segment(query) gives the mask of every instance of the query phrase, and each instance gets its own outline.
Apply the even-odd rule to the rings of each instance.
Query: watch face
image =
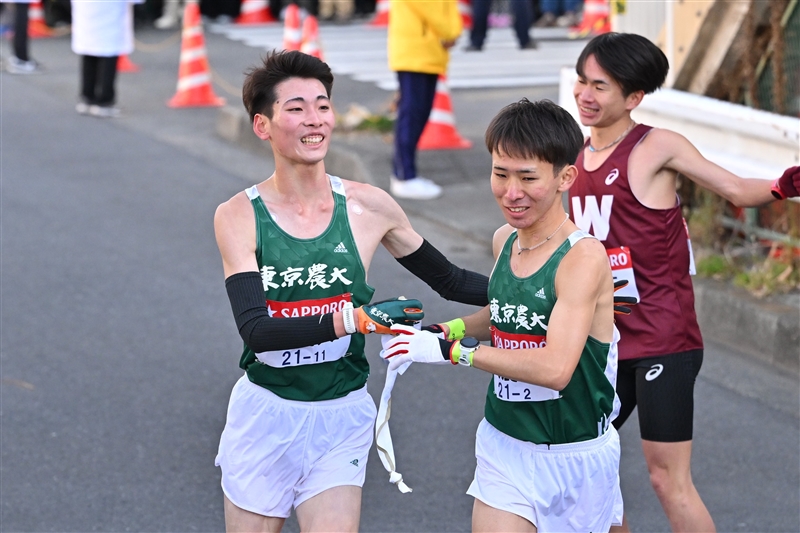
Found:
[[[464,337],[460,342],[461,346],[469,349],[476,348],[480,343],[476,338],[472,337]]]

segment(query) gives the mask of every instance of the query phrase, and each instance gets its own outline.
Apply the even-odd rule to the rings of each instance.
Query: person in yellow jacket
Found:
[[[438,76],[446,73],[449,60],[449,48],[454,45],[462,30],[462,21],[458,9],[457,0],[391,0],[389,6],[388,46],[389,68],[397,73],[399,85],[399,97],[395,130],[395,147],[393,159],[393,174],[390,181],[390,191],[396,198],[431,199],[441,195],[443,189],[431,180],[418,176],[416,170],[416,147],[432,109]]]

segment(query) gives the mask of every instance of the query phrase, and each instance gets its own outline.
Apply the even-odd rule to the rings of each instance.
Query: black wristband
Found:
[[[224,280],[238,330],[245,344],[256,353],[274,350],[284,350],[305,347],[337,339],[334,326],[332,313],[305,317],[279,318],[270,318],[265,302],[263,284],[259,272],[240,272]]]
[[[439,339],[440,349],[444,360],[452,363],[451,353],[453,346],[457,341],[452,341]]]
[[[427,284],[442,297],[446,299],[472,305],[483,306],[488,305],[488,277],[478,273],[462,269],[453,264],[440,252],[425,239],[420,247],[409,255],[396,259],[401,265]]]

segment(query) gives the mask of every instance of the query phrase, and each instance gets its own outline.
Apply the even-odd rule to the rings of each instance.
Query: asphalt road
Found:
[[[152,89],[168,87],[158,99],[140,93],[149,83],[120,83],[130,110],[125,118],[109,121],[77,116],[73,109],[77,87],[77,60],[53,44],[37,44],[40,57],[63,58],[44,75],[33,77],[0,76],[0,390],[0,531],[222,531],[223,525],[219,472],[213,464],[231,387],[241,373],[237,366],[241,344],[229,310],[212,229],[215,205],[272,171],[262,158],[222,142],[213,135],[215,110],[169,110],[162,105],[174,89],[174,79],[153,75]],[[800,433],[797,379],[777,373],[731,351],[710,344],[697,386],[693,469],[695,481],[721,531],[800,531]],[[373,451],[364,490],[362,530],[390,532],[469,531],[472,500],[464,494],[474,470],[473,439],[490,377],[462,367],[412,367],[396,386],[391,422],[399,468],[414,493],[402,495],[392,486]],[[651,489],[638,442],[638,429],[634,418],[622,429],[622,484],[633,531],[670,530]],[[378,298],[402,294],[423,299],[430,320],[447,319],[468,309],[441,300],[384,253],[377,254],[369,277]],[[492,264],[482,245],[443,230],[423,215],[411,217],[416,228],[458,264],[487,272]],[[375,339],[369,339],[370,391],[377,398],[385,375]],[[152,64],[152,70],[177,72],[176,60]],[[298,530],[292,518],[284,529]]]

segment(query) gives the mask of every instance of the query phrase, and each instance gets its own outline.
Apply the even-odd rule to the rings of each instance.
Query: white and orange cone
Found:
[[[166,103],[170,107],[197,107],[220,106],[224,105],[225,100],[216,96],[211,85],[210,67],[208,63],[201,18],[197,0],[187,0],[184,11],[179,72],[176,94]]]
[[[472,148],[472,142],[462,137],[456,129],[449,90],[444,76],[439,76],[437,83],[433,107],[427,123],[416,147],[420,150],[463,149]]]
[[[284,26],[283,49],[291,51],[296,50],[300,50],[302,43],[302,34],[300,16],[300,10],[296,3],[291,3],[286,7],[284,17]]]
[[[317,19],[312,15],[307,15],[303,22],[302,29],[302,43],[299,51],[322,60],[323,58],[319,45],[319,32]]]
[[[376,13],[372,20],[370,21],[369,25],[379,27],[388,26],[389,16],[389,0],[377,0],[376,9]]]
[[[28,11],[28,17],[29,17],[27,30],[29,38],[41,38],[54,36],[55,32],[45,23],[43,7],[41,0],[35,0],[29,4]]]
[[[581,23],[571,28],[568,35],[569,38],[583,38],[610,32],[611,31],[610,14],[610,6],[608,0],[584,0],[583,17]]]
[[[260,24],[276,22],[278,21],[273,15],[269,8],[267,0],[244,0],[241,5],[240,14],[235,21],[236,24]]]

